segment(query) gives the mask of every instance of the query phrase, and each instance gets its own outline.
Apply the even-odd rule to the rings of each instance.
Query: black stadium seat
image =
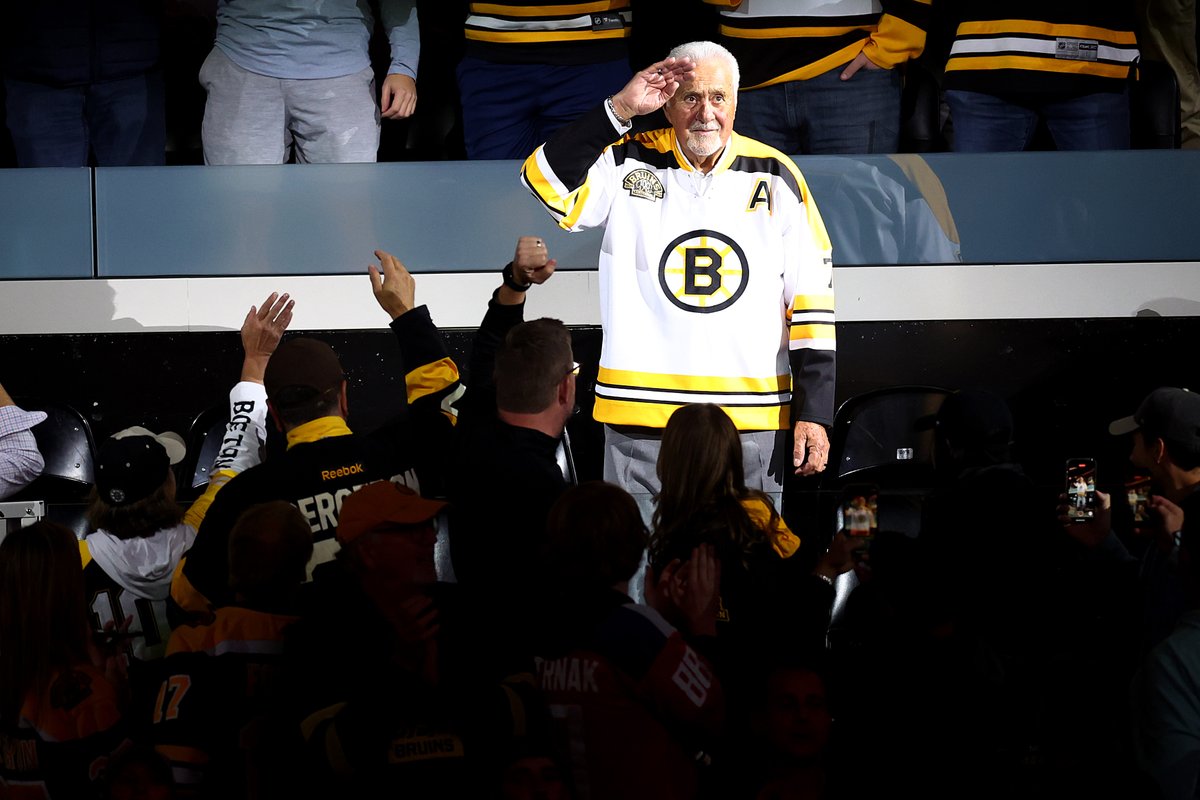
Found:
[[[26,410],[43,411],[48,419],[31,429],[46,466],[42,475],[10,500],[40,500],[46,502],[46,518],[70,527],[80,538],[87,533],[86,510],[95,475],[96,447],[90,425],[80,412],[70,405],[55,402],[33,403],[23,405]]]

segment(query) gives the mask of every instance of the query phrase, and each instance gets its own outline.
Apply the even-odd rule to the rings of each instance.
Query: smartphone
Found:
[[[878,486],[871,484],[859,484],[845,487],[839,509],[839,528],[849,536],[866,540],[872,539],[878,532]]]
[[[1145,522],[1149,520],[1148,504],[1151,494],[1150,476],[1138,474],[1126,483],[1126,497],[1131,513],[1134,524]]]
[[[1085,521],[1094,518],[1096,506],[1095,488],[1096,478],[1096,467],[1095,460],[1091,458],[1077,458],[1066,461],[1065,482],[1068,510],[1068,518],[1074,521]]]

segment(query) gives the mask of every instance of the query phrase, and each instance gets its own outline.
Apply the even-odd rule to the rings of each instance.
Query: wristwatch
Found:
[[[502,275],[504,285],[510,289],[517,292],[526,292],[533,283],[523,284],[516,282],[513,271],[513,263],[510,262],[503,268]]]

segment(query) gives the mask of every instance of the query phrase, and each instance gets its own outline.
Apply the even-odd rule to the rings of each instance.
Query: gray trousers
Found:
[[[605,481],[619,486],[631,494],[636,501],[645,523],[649,528],[654,508],[653,498],[660,488],[656,468],[662,433],[660,429],[608,425],[604,426],[606,451],[603,475]],[[777,509],[781,509],[784,469],[792,461],[787,450],[787,431],[742,431],[741,436],[746,487],[762,490],[770,496]],[[648,556],[644,553],[641,565],[629,583],[629,595],[638,602],[644,602],[644,583]]]
[[[648,525],[653,509],[653,497],[660,489],[656,468],[661,442],[662,431],[658,429],[604,425],[606,452],[603,476],[605,481],[616,484],[631,494],[637,502]],[[747,488],[758,489],[771,496],[777,508],[781,506],[784,471],[791,460],[787,447],[787,430],[774,431],[741,431],[745,480]]]
[[[286,163],[294,150],[296,163],[345,163],[377,161],[380,119],[373,72],[369,67],[356,74],[326,79],[294,80],[274,78],[247,71],[230,60],[218,47],[213,48],[200,70],[199,79],[208,94],[202,127],[204,161],[210,165]]]

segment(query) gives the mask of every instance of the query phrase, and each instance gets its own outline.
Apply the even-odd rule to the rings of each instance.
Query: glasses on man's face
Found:
[[[572,361],[572,365],[567,374],[570,375],[578,375],[580,370],[581,366],[578,362]]]

